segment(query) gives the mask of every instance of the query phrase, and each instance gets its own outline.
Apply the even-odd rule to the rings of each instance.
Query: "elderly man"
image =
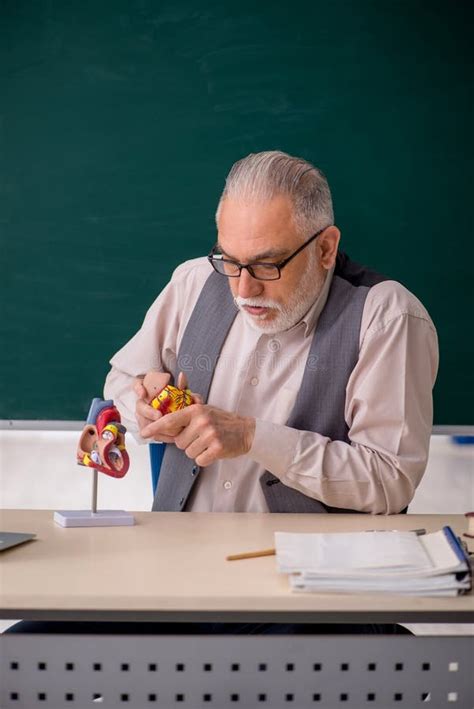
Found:
[[[323,173],[305,160],[275,151],[248,155],[231,168],[216,214],[218,240],[208,257],[184,262],[150,308],[140,330],[111,360],[112,368],[106,380],[105,397],[114,399],[128,427],[145,439],[165,441],[167,445],[153,510],[295,512],[339,512],[398,513],[407,507],[425,470],[432,422],[432,391],[438,364],[437,337],[433,324],[423,305],[402,285],[352,262],[338,249],[340,232],[334,223],[331,195]],[[186,374],[191,389],[199,396],[191,407],[161,418],[145,400],[144,388],[137,382],[149,369]]]
[[[278,151],[250,155],[232,166],[217,212],[218,240],[209,257],[183,263],[148,311],[140,331],[111,359],[112,369],[105,384],[105,397],[114,399],[128,428],[145,438],[168,442],[153,510],[398,513],[408,505],[425,470],[432,422],[432,389],[439,361],[435,328],[422,304],[401,285],[352,262],[338,248],[340,233],[334,224],[330,192],[324,174],[307,162]],[[154,632],[215,633],[407,633],[403,627],[391,625],[253,624],[187,624],[173,626],[149,625]],[[172,373],[183,387],[188,379],[197,401],[184,410],[161,417],[146,401],[141,379],[149,369]],[[105,632],[101,624],[21,622],[10,632]],[[130,632],[143,632],[139,625],[128,624]]]

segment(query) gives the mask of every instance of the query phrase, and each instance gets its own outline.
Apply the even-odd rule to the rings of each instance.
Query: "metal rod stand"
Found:
[[[98,479],[98,473],[97,469],[93,468],[92,491],[92,502],[91,504],[92,508],[92,512],[93,514],[97,513],[97,501]]]

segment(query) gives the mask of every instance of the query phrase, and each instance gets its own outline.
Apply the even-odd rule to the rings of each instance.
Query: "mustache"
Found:
[[[265,307],[274,309],[278,311],[282,310],[281,304],[269,299],[256,297],[252,298],[244,298],[237,296],[233,298],[236,305],[240,310],[243,306],[258,307]]]

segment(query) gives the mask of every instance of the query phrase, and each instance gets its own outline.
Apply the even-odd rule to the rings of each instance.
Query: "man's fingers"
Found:
[[[178,376],[177,385],[178,388],[183,389],[183,390],[188,388],[188,385],[187,376],[184,372],[180,372]]]
[[[153,441],[157,443],[174,443],[174,438],[170,436],[162,435],[162,434],[154,436],[152,435],[145,435],[145,433],[144,429],[140,431],[140,433],[141,437],[147,440]]]
[[[217,460],[218,456],[216,452],[211,447],[205,449],[202,453],[195,458],[195,463],[200,467],[205,467],[211,464]]]
[[[163,415],[160,411],[153,408],[152,406],[141,399],[138,399],[136,405],[136,414],[148,423],[159,420]]]
[[[177,387],[184,390],[188,388],[188,382],[186,373],[180,372],[178,376]],[[203,404],[203,398],[198,393],[191,392],[192,402],[199,404]]]
[[[169,439],[174,442],[176,435],[179,435],[184,428],[184,426],[175,426],[172,428],[168,426],[164,430],[161,425],[163,420],[164,420],[173,414],[169,414],[162,419],[162,420],[154,422],[148,422],[141,432],[141,435],[146,438],[151,438],[151,437],[162,440]]]
[[[175,443],[178,448],[185,451],[187,456],[194,458],[203,450],[207,447],[208,432],[203,431],[198,424],[198,419],[194,418],[190,422],[180,433],[175,436]]]
[[[159,436],[162,434],[169,436],[176,437],[185,428],[186,428],[196,412],[196,408],[192,405],[179,411],[167,414],[160,419],[160,420],[150,424],[147,428],[149,431],[149,435],[155,435]]]
[[[163,418],[158,424],[159,430],[166,434],[175,436],[190,424],[196,410],[192,405],[176,412],[170,413],[163,417]]]
[[[144,401],[139,399],[136,404],[136,411],[138,415],[150,421],[155,421],[161,418],[162,414],[159,410],[155,409],[149,404]]]
[[[188,445],[185,449],[185,453],[188,458],[195,460],[206,451],[208,445],[202,438],[198,437]]]

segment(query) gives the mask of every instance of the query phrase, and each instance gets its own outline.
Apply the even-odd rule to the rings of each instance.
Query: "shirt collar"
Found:
[[[327,301],[334,273],[335,267],[332,267],[327,274],[321,291],[317,298],[306,314],[299,323],[304,323],[305,329],[304,334],[306,338],[313,333],[318,321]]]

